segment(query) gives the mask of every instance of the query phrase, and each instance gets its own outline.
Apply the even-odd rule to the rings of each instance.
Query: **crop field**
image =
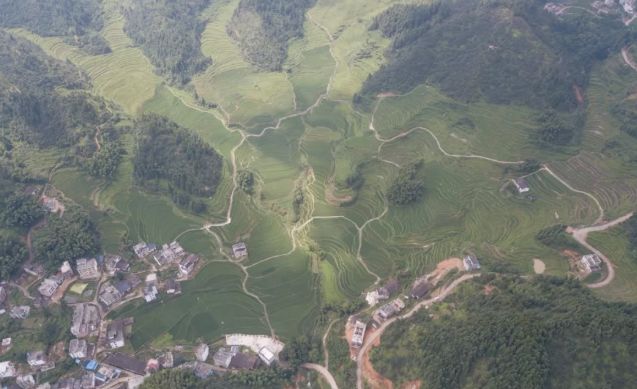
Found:
[[[634,209],[637,198],[637,166],[636,162],[637,139],[619,131],[619,123],[609,112],[612,106],[633,93],[634,86],[637,81],[637,74],[625,65],[620,58],[612,58],[602,66],[598,67],[593,74],[588,94],[590,107],[589,116],[582,143],[584,150],[577,156],[552,164],[562,177],[567,177],[573,186],[588,190],[594,194],[608,211],[608,218],[612,219]]]
[[[135,329],[132,339],[133,346],[137,349],[157,338],[166,334],[176,341],[194,341],[199,338],[215,339],[229,332],[262,333],[267,332],[267,327],[262,321],[262,311],[258,303],[243,293],[241,289],[241,272],[234,265],[221,263],[209,263],[194,280],[186,282],[182,285],[182,294],[175,297],[166,297],[152,304],[129,305],[114,313],[116,317],[131,316],[135,317]]]
[[[403,96],[381,96],[369,112],[360,112],[351,101],[367,77],[382,65],[388,41],[367,29],[374,16],[399,0],[320,0],[306,14],[304,37],[291,41],[283,72],[262,72],[247,62],[226,29],[239,0],[215,1],[202,17],[208,22],[201,36],[202,52],[214,62],[183,89],[162,79],[123,31],[123,21],[115,1],[104,1],[106,24],[101,34],[109,41],[114,53],[92,57],[56,38],[43,38],[24,31],[18,31],[55,57],[75,63],[93,79],[94,92],[116,103],[133,119],[146,112],[163,115],[199,136],[223,156],[222,182],[213,198],[205,200],[209,211],[200,217],[174,205],[168,197],[142,191],[132,180],[135,133],[123,135],[127,154],[110,184],[90,178],[80,169],[66,167],[56,171],[51,182],[70,201],[80,204],[94,216],[102,236],[102,247],[110,253],[122,249],[123,238],[163,243],[177,239],[187,250],[201,255],[205,265],[193,280],[183,283],[183,294],[148,304],[138,302],[122,307],[111,315],[135,317],[132,343],[136,350],[159,344],[191,344],[200,339],[214,340],[229,332],[277,335],[284,340],[317,330],[323,306],[353,301],[378,281],[405,271],[411,278],[425,274],[446,258],[476,253],[487,271],[503,264],[532,275],[534,257],[546,263],[546,274],[562,276],[569,270],[566,258],[535,240],[538,231],[556,224],[580,226],[593,224],[599,216],[598,199],[608,220],[633,209],[637,199],[636,140],[618,130],[618,124],[608,112],[615,100],[637,77],[623,68],[617,57],[595,70],[587,99],[589,116],[579,144],[558,151],[540,147],[533,139],[538,112],[520,106],[457,102],[430,85],[421,85]],[[631,283],[637,275],[637,264],[627,256],[625,238],[619,231],[591,235],[589,242],[608,254],[618,266],[617,279],[597,293],[606,299],[637,301],[637,290]],[[385,195],[402,168],[421,160],[425,191],[423,201],[403,207],[390,204]],[[43,173],[54,166],[61,154],[40,152],[27,168]],[[516,174],[517,162],[533,158],[548,166],[563,182],[546,170]],[[254,173],[254,192],[246,194],[235,180],[240,169]],[[510,179],[526,174],[531,190],[526,197],[515,193]],[[249,256],[238,263],[231,259],[231,244],[246,241]],[[347,187],[347,179],[358,172],[363,180],[359,188]],[[611,151],[607,146],[612,140],[619,144]]]
[[[215,2],[208,11],[212,16],[202,36],[202,53],[213,58],[213,64],[207,69],[205,73],[195,78],[194,83],[198,94],[208,101],[217,103],[223,106],[229,117],[231,123],[237,123],[247,127],[253,127],[259,124],[269,124],[279,117],[294,109],[293,87],[284,73],[270,72],[260,72],[244,60],[238,45],[226,34],[226,26],[230,20],[239,0]]]

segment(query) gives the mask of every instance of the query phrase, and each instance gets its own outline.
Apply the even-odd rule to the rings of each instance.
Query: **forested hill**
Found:
[[[545,11],[543,0],[459,0],[439,2],[429,5],[397,5],[390,8],[376,18],[370,28],[379,30],[393,41],[386,53],[389,62],[366,81],[358,98],[368,99],[383,91],[406,92],[421,83],[430,82],[452,97],[467,101],[483,100],[500,104],[522,104],[537,108],[551,107],[566,110],[578,105],[573,91],[574,85],[586,87],[592,65],[618,51],[630,38],[628,30],[617,18],[594,16],[586,12],[572,13],[556,16]]]
[[[305,13],[317,0],[272,0],[268,1],[256,0],[241,0],[227,28],[229,35],[239,42],[243,54],[247,61],[264,70],[279,71],[287,57],[288,44],[291,39],[301,37],[303,33],[303,26],[305,18]]]
[[[210,4],[210,0],[132,0],[128,8],[123,11],[126,20],[125,31],[144,52],[156,68],[159,73],[180,84],[188,83],[193,75],[204,70],[212,61],[202,54],[200,48],[200,37],[206,22],[200,18],[201,12]]]
[[[22,27],[43,36],[83,35],[90,30],[98,30],[102,28],[103,23],[99,0],[0,0],[0,26],[9,28]]]
[[[134,161],[134,176],[137,182],[148,190],[169,194],[175,203],[181,206],[186,207],[197,213],[205,211],[206,205],[199,197],[210,197],[214,195],[222,177],[222,157],[211,147],[206,144],[197,136],[162,117],[155,115],[145,115],[136,123],[139,130],[139,140]]]
[[[424,310],[411,320],[397,322],[383,334],[381,347],[373,350],[372,361],[376,370],[396,383],[419,379],[426,383],[429,389],[480,388],[538,389],[543,388],[632,388],[637,380],[637,359],[633,358],[637,350],[637,306],[623,303],[608,303],[594,297],[590,290],[574,280],[542,277],[529,281],[518,278],[485,276],[458,290],[450,299],[450,303],[433,310]]]
[[[94,126],[107,120],[111,116],[103,107],[103,103],[81,90],[90,86],[85,76],[71,64],[59,61],[47,56],[40,48],[29,42],[0,30],[0,127],[8,128],[14,136],[41,146],[59,145],[66,146],[74,142],[74,130],[81,128],[90,128],[94,132]]]

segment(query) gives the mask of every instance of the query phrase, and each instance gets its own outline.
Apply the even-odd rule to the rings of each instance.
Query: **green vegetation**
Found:
[[[481,99],[498,104],[520,104],[538,108],[573,109],[578,103],[573,91],[573,85],[587,86],[592,65],[619,51],[629,39],[629,34],[620,21],[614,18],[592,16],[586,12],[568,13],[558,18],[543,9],[545,2],[533,0],[498,0],[485,2],[473,0],[436,2],[430,5],[395,5],[377,17],[370,28],[393,40],[388,52],[389,63],[368,79],[361,92],[363,98],[385,91],[407,92],[420,83],[430,82],[440,87],[444,93],[464,101],[476,101]]]
[[[103,25],[100,0],[26,0],[22,1],[0,0],[0,26],[8,28],[22,27],[43,36],[82,35],[91,30],[100,30]]]
[[[228,34],[239,43],[244,57],[252,64],[262,69],[272,71],[280,71],[287,57],[288,44],[291,39],[303,37],[303,25],[307,9],[314,5],[316,0],[275,0],[267,1],[253,0],[241,0],[233,15],[231,20],[227,27]]]
[[[88,130],[93,131],[96,126],[110,119],[111,115],[105,108],[105,103],[78,89],[90,87],[84,75],[71,65],[48,57],[43,51],[34,44],[0,30],[0,122],[0,126],[11,128],[16,137],[32,142],[40,146],[68,146],[75,143],[82,132]],[[68,90],[63,94],[62,89]]]
[[[93,152],[92,156],[85,161],[86,169],[91,176],[109,179],[113,179],[122,160],[125,152],[116,134],[111,136],[102,137],[103,140],[100,148]]]
[[[45,227],[37,231],[34,237],[34,249],[36,257],[43,262],[46,267],[50,269],[54,269],[60,266],[64,261],[76,259],[97,254],[100,248],[99,233],[95,225],[86,213],[78,206],[74,206],[66,209],[62,217],[55,215],[50,216]]]
[[[566,231],[567,226],[563,224],[557,224],[543,229],[536,234],[536,238],[540,243],[557,250],[570,249],[580,252],[581,248],[578,243],[567,234]]]
[[[572,120],[567,120],[560,118],[559,114],[553,110],[549,110],[542,113],[537,120],[540,127],[538,128],[537,137],[538,141],[543,145],[552,146],[565,146],[571,143],[576,135],[578,129],[582,127],[582,115],[576,115]]]
[[[630,249],[631,254],[634,259],[637,260],[637,216],[633,215],[626,223],[624,227],[629,241]]]
[[[200,387],[200,380],[190,371],[182,369],[166,369],[154,374],[144,381],[140,388],[141,389],[172,389],[176,388],[191,389],[196,389]]]
[[[124,28],[126,32],[136,44],[140,46],[155,67],[158,73],[167,77],[172,83],[185,84],[189,82],[193,75],[203,70],[211,63],[210,59],[203,56],[200,49],[200,37],[205,25],[203,20],[199,18],[200,12],[208,6],[211,0],[160,0],[135,0],[123,11],[126,21]]]
[[[606,303],[593,297],[588,289],[573,280],[541,277],[528,282],[517,278],[489,276],[474,282],[452,297],[454,304],[446,304],[437,309],[433,318],[424,310],[413,319],[396,323],[384,333],[381,347],[373,351],[372,360],[377,371],[398,383],[421,378],[429,388],[467,388],[490,387],[525,388],[568,387],[588,388],[611,387],[625,387],[637,379],[637,364],[630,356],[636,349],[637,309],[636,305]],[[484,293],[484,286],[489,285],[491,293]]]
[[[386,195],[388,200],[391,204],[400,206],[407,205],[420,201],[424,197],[425,187],[423,181],[419,174],[423,164],[423,160],[413,163],[401,169],[388,190]]]
[[[22,194],[14,194],[7,197],[0,198],[0,219],[7,227],[14,228],[20,228],[25,229],[32,226],[44,216],[44,208],[38,203],[36,198],[30,195]]]
[[[612,106],[611,113],[620,121],[620,130],[633,137],[637,139],[637,110],[635,110],[634,103],[629,100],[624,100]]]
[[[187,131],[176,124],[162,117],[155,115],[144,115],[136,124],[139,130],[139,140],[134,159],[134,176],[137,182],[147,189],[157,192],[169,193],[174,202],[180,206],[189,207],[194,211],[200,213],[205,210],[205,204],[193,197],[212,197],[216,192],[222,176],[222,157],[211,147],[206,144],[197,136]]]
[[[321,346],[320,339],[311,339],[306,336],[299,336],[301,337],[296,337],[286,344],[286,346],[280,355],[281,360],[288,364],[295,372],[303,363],[320,361],[321,353]]]
[[[8,237],[0,235],[0,278],[5,280],[14,275],[19,270],[21,265],[27,258],[27,250],[23,243],[16,238],[12,237]]]
[[[112,51],[108,43],[102,36],[94,32],[90,32],[83,35],[77,35],[70,37],[65,38],[65,42],[70,45],[75,46],[79,48],[88,54],[93,55],[99,55],[108,54],[112,52]]]
[[[240,170],[237,175],[237,179],[239,187],[246,193],[250,195],[254,193],[254,185],[255,181],[253,172],[246,170]]]

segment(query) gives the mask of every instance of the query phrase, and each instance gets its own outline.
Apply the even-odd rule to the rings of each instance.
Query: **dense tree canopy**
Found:
[[[279,71],[287,57],[288,44],[291,39],[301,37],[303,33],[303,26],[305,18],[305,13],[317,0],[272,0],[268,1],[254,0],[241,0],[227,28],[229,35],[239,42],[244,57],[252,64],[262,69],[272,71]]]
[[[126,20],[125,30],[135,43],[139,45],[156,68],[159,73],[168,77],[172,81],[182,84],[188,83],[193,75],[204,70],[212,61],[208,58],[203,56],[200,49],[200,37],[205,25],[205,21],[200,19],[200,12],[209,5],[210,0],[133,0],[123,12]]]
[[[25,246],[17,238],[0,235],[0,280],[6,280],[20,269],[21,264],[27,259],[27,251]]]
[[[11,28],[21,27],[43,36],[81,35],[90,30],[100,30],[103,25],[102,14],[99,0],[0,0],[0,26]]]
[[[438,86],[448,95],[466,101],[484,100],[499,104],[522,104],[541,109],[552,107],[561,110],[569,110],[578,106],[572,85],[587,86],[590,69],[594,63],[619,50],[630,38],[630,33],[617,18],[593,16],[586,12],[566,13],[558,17],[544,11],[544,0],[457,0],[453,1],[438,1],[431,4],[402,4],[393,6],[376,18],[371,27],[393,40],[387,52],[389,62],[367,80],[357,101],[365,102],[376,94],[387,90],[405,92],[424,82],[430,82]]]
[[[76,206],[66,208],[63,216],[53,215],[49,216],[46,226],[36,232],[34,239],[34,247],[36,259],[43,262],[48,268],[55,268],[62,264],[62,262],[88,256],[96,255],[100,248],[99,233],[95,225],[84,211]]]
[[[420,378],[430,389],[479,388],[508,388],[512,389],[557,388],[625,388],[637,381],[637,362],[632,356],[637,350],[637,306],[620,303],[607,303],[595,298],[589,290],[577,281],[544,277],[528,281],[518,278],[495,278],[484,278],[452,296],[454,303],[432,317],[424,310],[411,320],[397,322],[383,334],[381,347],[373,350],[372,359],[375,369],[397,383]],[[488,281],[490,291],[485,294],[485,285]]]
[[[423,180],[419,175],[423,163],[420,161],[402,168],[388,190],[386,195],[389,202],[394,205],[407,205],[421,200],[424,195],[425,189]]]
[[[215,194],[222,176],[222,157],[211,147],[202,141],[199,137],[180,127],[176,124],[162,117],[154,115],[146,115],[136,123],[139,130],[139,140],[134,161],[134,177],[139,184],[150,190],[170,193],[174,201],[179,205],[188,206],[192,201],[191,196],[204,197],[210,197]]]
[[[238,172],[237,179],[239,187],[247,194],[253,194],[254,190],[254,175],[252,171],[246,170],[242,170]]]
[[[147,378],[140,387],[140,389],[174,389],[178,388],[183,389],[197,389],[202,387],[202,383],[193,373],[193,372],[182,369],[170,369],[166,370],[163,370]]]
[[[633,215],[626,223],[624,227],[628,237],[629,243],[629,247],[633,258],[637,260],[637,215]]]
[[[15,193],[6,198],[0,198],[0,218],[7,227],[22,228],[28,228],[32,226],[44,216],[44,208],[38,203],[36,198],[30,195]]]
[[[0,30],[0,127],[9,128],[18,137],[41,146],[68,146],[76,141],[79,133],[88,129],[94,131],[95,126],[110,119],[111,114],[105,107],[106,103],[80,90],[90,86],[85,75],[71,64],[53,59],[45,54],[40,48],[29,42]]]

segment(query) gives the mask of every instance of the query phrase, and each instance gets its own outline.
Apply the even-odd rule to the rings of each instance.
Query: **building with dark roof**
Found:
[[[253,369],[257,367],[259,362],[259,358],[255,355],[248,354],[240,352],[237,352],[232,358],[230,362],[228,367],[231,369],[245,370],[249,370]]]
[[[111,366],[137,375],[144,376],[145,374],[146,363],[128,355],[121,353],[112,353],[105,358],[103,362]]]
[[[513,182],[519,194],[524,193],[525,193],[529,191],[530,187],[527,180],[524,178],[518,178],[513,180]]]
[[[414,284],[411,291],[410,296],[415,299],[419,299],[427,295],[430,291],[432,287],[432,286],[429,282],[422,280],[417,280]]]

